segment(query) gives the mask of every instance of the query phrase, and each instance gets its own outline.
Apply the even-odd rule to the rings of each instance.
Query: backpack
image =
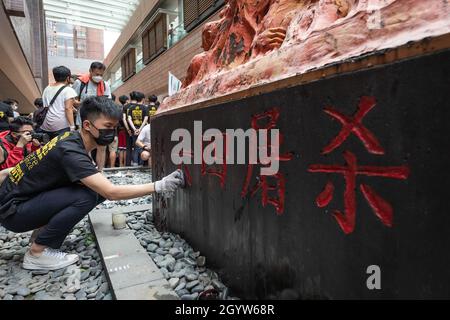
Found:
[[[81,101],[81,96],[84,89],[86,89],[86,93],[87,93],[88,85],[89,84],[82,81],[79,79],[81,83],[79,91],[78,100],[79,101]]]
[[[40,107],[34,112],[33,117],[34,122],[36,123],[38,127],[42,126],[43,122],[44,122],[49,109],[54,103],[59,95],[67,86],[67,84],[59,89],[53,98],[48,106],[44,106]]]

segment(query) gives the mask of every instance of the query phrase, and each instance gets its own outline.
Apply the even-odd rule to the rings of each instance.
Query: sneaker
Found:
[[[46,248],[39,257],[33,256],[28,250],[24,257],[23,268],[29,270],[46,270],[51,271],[61,269],[78,262],[79,256],[75,254],[68,254],[58,250]]]

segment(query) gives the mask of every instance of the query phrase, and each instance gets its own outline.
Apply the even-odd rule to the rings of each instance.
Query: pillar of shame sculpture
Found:
[[[193,58],[189,67],[180,92],[165,99],[157,113],[161,113],[208,100],[260,85],[305,73],[332,63],[336,63],[370,53],[403,45],[411,41],[419,41],[425,38],[439,36],[450,32],[450,1],[434,0],[226,0],[226,4],[220,12],[218,20],[205,24],[202,35],[202,47],[204,51]]]

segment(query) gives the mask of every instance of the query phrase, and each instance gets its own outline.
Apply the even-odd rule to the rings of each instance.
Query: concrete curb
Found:
[[[101,210],[93,210],[89,215],[89,221],[96,238],[98,248],[106,274],[113,296],[117,300],[179,300],[178,296],[171,288],[168,282],[146,251],[141,245],[130,229],[116,230],[112,228],[112,213],[117,211],[117,208],[113,209]],[[130,206],[121,211],[125,213],[144,211],[149,209],[150,205],[142,205],[140,206]]]
[[[142,166],[135,166],[133,167],[123,167],[105,168],[104,167],[103,171],[106,172],[122,171],[135,170],[144,171],[149,170],[150,172],[151,168]]]

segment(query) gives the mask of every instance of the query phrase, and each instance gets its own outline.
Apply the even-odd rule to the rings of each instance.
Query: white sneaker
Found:
[[[48,271],[57,270],[66,267],[75,263],[79,261],[79,256],[75,254],[68,254],[61,251],[49,248],[46,248],[39,257],[33,256],[28,250],[24,257],[23,268],[29,270],[50,270]]]

